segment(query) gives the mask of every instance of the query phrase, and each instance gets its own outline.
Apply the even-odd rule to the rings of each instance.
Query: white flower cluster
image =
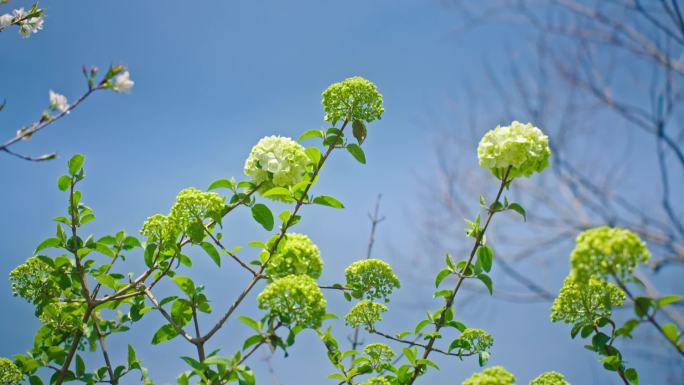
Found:
[[[38,9],[32,9],[29,14],[24,8],[21,8],[13,10],[12,14],[6,14],[0,15],[0,30],[13,25],[19,26],[19,32],[22,37],[26,38],[42,29],[44,21],[42,14],[42,10]]]
[[[128,71],[124,71],[113,78],[112,90],[116,92],[122,93],[126,93],[130,92],[133,87],[135,83],[134,81],[130,79],[130,75]]]
[[[303,148],[300,144],[289,138],[278,136],[269,136],[261,139],[253,148],[245,163],[244,172],[253,179],[254,183],[261,185],[259,191],[264,192],[273,187],[290,187],[302,181],[310,161]]]
[[[69,106],[67,98],[65,96],[50,90],[49,93],[49,108],[54,111],[65,112],[68,110]]]

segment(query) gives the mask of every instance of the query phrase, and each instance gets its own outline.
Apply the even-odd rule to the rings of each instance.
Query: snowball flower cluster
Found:
[[[361,384],[364,385],[391,385],[391,382],[384,377],[373,377]]]
[[[67,99],[65,96],[50,90],[49,93],[49,108],[54,111],[65,112],[68,110],[69,106]]]
[[[484,352],[488,350],[493,346],[494,340],[492,336],[487,332],[481,329],[476,329],[466,328],[462,333],[459,338],[460,340],[468,343],[469,347],[463,347],[467,350],[474,353]]]
[[[364,296],[369,299],[383,299],[387,302],[389,301],[388,297],[392,292],[394,288],[400,288],[400,283],[389,264],[379,259],[368,259],[355,262],[345,269],[346,284],[348,288]]]
[[[506,179],[524,176],[529,176],[535,172],[540,172],[549,166],[549,158],[551,154],[547,136],[538,128],[530,124],[523,124],[517,121],[513,121],[510,126],[498,126],[486,133],[479,143],[477,151],[480,166],[491,171],[497,178],[502,178],[505,172],[510,168]]]
[[[21,297],[34,304],[37,304],[53,298],[59,296],[60,292],[59,288],[56,283],[51,280],[52,267],[36,257],[32,257],[22,264],[18,266],[10,272],[10,278],[13,295]]]
[[[580,280],[587,280],[591,275],[604,278],[614,274],[621,279],[631,274],[636,266],[647,262],[650,257],[650,253],[637,234],[627,229],[602,226],[583,231],[577,238],[575,248],[571,254],[572,273]]]
[[[548,372],[542,374],[530,382],[530,385],[571,385],[565,378],[562,374],[555,372]]]
[[[245,162],[244,171],[247,176],[251,177],[254,183],[260,186],[259,191],[263,193],[274,187],[283,187],[288,188],[302,181],[310,163],[310,158],[306,155],[304,147],[290,138],[278,136],[269,136],[261,139],[252,149],[249,156]]]
[[[286,325],[299,326],[303,328],[319,328],[326,313],[326,300],[314,279],[307,275],[291,275],[276,280],[268,285],[257,297],[259,309],[269,310],[270,315]]]
[[[135,83],[134,81],[130,79],[130,74],[127,70],[114,77],[113,82],[111,86],[111,89],[116,92],[123,93],[127,93],[131,91]]]
[[[368,358],[370,363],[374,370],[379,372],[385,368],[391,361],[394,358],[395,354],[389,346],[383,343],[372,343],[364,346],[364,353]]]
[[[560,291],[551,308],[551,318],[553,322],[562,321],[569,324],[574,323],[579,321],[591,323],[597,318],[610,316],[612,308],[618,306],[622,305],[625,295],[618,287],[608,282],[595,277],[590,277],[586,282],[576,280],[574,277],[570,276],[565,279],[564,284]]]
[[[148,242],[152,243],[155,242],[164,245],[170,245],[175,243],[181,231],[177,221],[172,217],[160,214],[157,214],[147,218],[142,227],[140,233],[148,238]]]
[[[279,241],[277,248],[271,256],[265,270],[271,279],[275,279],[294,274],[297,275],[305,274],[315,279],[319,278],[322,272],[323,264],[319,249],[307,235],[296,233],[289,233]],[[274,235],[267,244],[266,249],[271,249],[280,235]]]
[[[326,114],[324,119],[334,124],[341,119],[353,121],[356,120],[370,122],[380,119],[384,110],[382,105],[383,101],[383,96],[379,93],[375,84],[361,77],[351,77],[341,82],[335,83],[329,86],[323,93],[323,98],[322,103]]]
[[[516,377],[501,366],[494,366],[474,374],[463,382],[462,385],[515,385]]]
[[[363,300],[354,305],[345,316],[346,323],[353,327],[363,326],[370,330],[372,329],[374,324],[382,319],[382,313],[386,312],[388,309],[385,305],[367,300]]]
[[[224,205],[225,198],[214,192],[204,192],[196,188],[188,188],[183,190],[177,195],[176,200],[171,209],[171,216],[183,231],[188,231],[190,225],[200,222],[206,218],[210,218],[216,220],[220,219]]]
[[[7,385],[12,385],[19,384],[23,377],[22,373],[16,365],[9,359],[4,357],[0,357],[0,384]]]

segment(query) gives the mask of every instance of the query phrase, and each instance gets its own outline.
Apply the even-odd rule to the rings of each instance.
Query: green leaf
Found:
[[[639,379],[637,371],[633,368],[627,368],[624,373],[626,378],[632,383],[636,385],[640,384],[639,383]]]
[[[208,357],[204,362],[204,364],[209,365],[220,365],[231,366],[232,364],[232,360],[227,357],[219,356],[215,355],[215,356]]]
[[[432,321],[428,319],[424,319],[426,320],[423,320],[416,325],[414,332],[414,334],[418,334],[424,327],[432,323]]]
[[[634,306],[635,314],[640,317],[642,317],[646,316],[650,308],[653,304],[653,300],[651,298],[645,297],[637,297],[634,302]]]
[[[300,142],[306,139],[313,138],[319,138],[323,139],[324,138],[324,134],[321,130],[317,130],[316,129],[312,130],[309,130],[304,133],[299,137],[297,141]]]
[[[35,249],[34,254],[36,254],[40,251],[47,248],[52,248],[61,246],[61,242],[60,239],[56,238],[50,238],[46,239]]]
[[[364,153],[360,146],[356,144],[350,144],[346,147],[348,151],[348,152],[352,154],[352,155],[356,160],[362,164],[366,164],[366,158]]]
[[[490,277],[484,273],[482,274],[477,275],[477,278],[483,282],[487,288],[491,296],[493,293],[493,283]]]
[[[314,165],[318,165],[322,157],[321,151],[318,148],[314,147],[310,147],[305,150],[306,155],[310,158],[310,159]]]
[[[84,163],[85,159],[85,157],[81,154],[76,154],[68,161],[68,165],[69,173],[72,175],[76,175],[82,167]]]
[[[317,204],[328,206],[335,208],[344,208],[344,206],[340,201],[335,198],[331,196],[321,195],[321,196],[314,197],[313,202]]]
[[[188,297],[192,297],[195,295],[196,291],[194,283],[191,278],[183,276],[176,276],[172,278],[173,282],[177,284],[182,291],[186,293]]]
[[[236,318],[251,328],[258,332],[262,331],[261,330],[261,326],[259,322],[249,317],[245,316],[240,316]]]
[[[478,261],[484,270],[484,271],[488,272],[491,270],[493,259],[493,253],[492,249],[488,246],[480,246],[477,251]]]
[[[353,135],[357,140],[358,144],[360,145],[364,142],[367,135],[367,131],[366,126],[364,122],[359,120],[354,120],[352,124],[353,134]]]
[[[292,195],[291,191],[286,188],[282,187],[275,187],[268,190],[261,195],[264,197],[291,197]]]
[[[171,324],[164,325],[156,331],[151,342],[154,345],[170,340],[176,337],[178,334],[175,329]]]
[[[208,242],[202,242],[200,245],[204,250],[219,267],[221,266],[221,258],[219,253],[214,246],[214,245]]]
[[[211,183],[207,189],[208,191],[220,188],[233,189],[234,185],[233,181],[226,179],[220,179]]]
[[[438,273],[435,278],[435,286],[438,287],[445,278],[451,274],[451,270],[447,268],[445,268]]]
[[[656,303],[657,308],[662,308],[667,306],[673,303],[680,302],[682,299],[682,297],[678,295],[667,295],[658,299]]]
[[[272,213],[270,209],[264,204],[259,203],[254,205],[251,209],[252,215],[254,219],[264,227],[267,231],[271,231],[274,226],[274,218]]]
[[[480,352],[478,356],[478,360],[480,367],[483,367],[488,361],[490,357],[490,353],[488,352],[486,352],[482,351],[484,352]]]
[[[678,340],[679,333],[677,328],[674,324],[670,323],[668,323],[664,325],[663,324],[662,329],[664,334],[671,342],[675,342],[675,344]]]
[[[511,204],[507,207],[510,209],[518,213],[522,216],[525,221],[526,219],[526,212],[525,210],[520,204],[516,203],[509,203]]]
[[[76,373],[77,377],[82,377],[85,372],[85,363],[82,357],[78,354],[76,356]]]
[[[70,187],[71,181],[71,177],[66,175],[62,175],[58,180],[57,184],[60,191],[65,191]]]
[[[128,344],[128,358],[127,360],[128,364],[129,369],[130,368],[135,367],[133,366],[137,364],[137,358],[136,353],[132,345]]]

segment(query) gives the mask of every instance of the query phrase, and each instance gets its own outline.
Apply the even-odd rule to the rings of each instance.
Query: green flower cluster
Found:
[[[382,313],[386,312],[389,309],[385,305],[367,300],[362,300],[352,307],[345,317],[346,323],[353,327],[363,326],[368,329],[372,329],[374,324],[382,319]]]
[[[621,278],[625,277],[631,274],[636,266],[647,262],[650,257],[650,253],[637,234],[627,229],[603,226],[589,229],[583,232],[577,237],[575,249],[571,253],[572,274],[581,280],[586,280],[591,276],[606,278],[614,274]]]
[[[269,310],[271,316],[275,317],[285,324],[299,326],[305,328],[319,328],[326,313],[326,300],[315,280],[307,275],[290,275],[283,278],[278,279],[268,285],[257,297],[259,309]]]
[[[501,366],[494,366],[474,374],[463,382],[462,385],[512,385],[516,382],[516,377]]]
[[[367,380],[366,382],[362,383],[362,385],[391,385],[391,382],[384,377],[378,376],[380,377],[373,377]]]
[[[563,375],[557,372],[548,372],[542,374],[530,382],[530,385],[570,385]]]
[[[188,188],[179,192],[176,198],[176,201],[172,207],[170,215],[172,217],[172,221],[176,223],[182,231],[188,231],[190,225],[200,222],[208,217],[216,220],[220,218],[224,205],[225,198],[214,192],[204,192],[196,188]]]
[[[21,297],[34,304],[37,304],[42,302],[60,296],[59,286],[51,279],[52,268],[47,264],[36,257],[31,257],[24,263],[18,266],[10,272],[10,278],[13,295]]]
[[[494,340],[492,336],[487,332],[481,329],[476,329],[466,328],[461,334],[459,338],[460,340],[468,342],[470,346],[469,350],[474,353],[483,352],[489,350],[493,346]]]
[[[306,155],[304,147],[290,138],[278,136],[269,136],[261,139],[252,149],[245,163],[244,172],[247,176],[251,177],[253,182],[260,186],[258,191],[262,193],[267,191],[274,187],[283,187],[288,188],[302,181],[310,163],[310,158]]]
[[[549,166],[549,158],[551,154],[547,136],[538,128],[530,124],[523,124],[514,120],[510,126],[498,126],[486,133],[479,143],[477,151],[480,166],[491,171],[497,178],[502,178],[506,170],[510,168],[508,179],[522,176],[527,177],[536,172],[540,172]]]
[[[169,245],[175,243],[181,231],[181,230],[174,218],[170,216],[159,214],[148,217],[144,223],[140,233],[148,238],[148,242],[156,242],[165,245]]]
[[[566,277],[566,278],[558,296],[555,300],[551,308],[551,318],[553,322],[562,321],[566,323],[574,323],[579,321],[592,322],[597,318],[610,316],[613,307],[622,305],[625,295],[618,287],[608,282],[595,277],[591,277],[585,282],[576,280],[573,276]]]
[[[365,346],[364,349],[364,353],[368,358],[371,365],[376,371],[380,371],[389,364],[393,358],[394,358],[395,354],[389,346],[383,343],[373,343]]]
[[[70,334],[81,328],[82,322],[81,322],[84,310],[81,306],[77,305],[58,302],[59,303],[51,303],[44,307],[39,317],[40,322],[49,327],[54,331],[65,334]]]
[[[23,377],[22,373],[16,365],[9,359],[4,357],[0,357],[0,384],[5,385],[12,385],[19,384]]]
[[[359,76],[346,79],[344,81],[332,84],[322,94],[323,98],[322,103],[326,114],[324,119],[334,124],[341,119],[352,121],[357,120],[368,122],[381,119],[382,113],[384,112],[382,95],[379,93],[375,84]]]
[[[271,256],[265,270],[271,279],[275,279],[294,274],[299,275],[304,274],[316,279],[320,277],[323,267],[323,261],[318,248],[309,237],[303,234],[293,233],[289,233],[279,241],[277,249]],[[266,249],[270,250],[275,242],[279,238],[279,234],[271,238],[267,244]]]
[[[345,269],[346,284],[351,290],[359,293],[369,299],[379,299],[383,298],[387,302],[389,301],[388,297],[392,292],[394,288],[400,288],[400,283],[389,264],[379,259],[367,259],[355,262]]]

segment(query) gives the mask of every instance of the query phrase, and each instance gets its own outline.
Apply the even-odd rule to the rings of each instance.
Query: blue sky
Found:
[[[366,216],[379,192],[383,194],[382,212],[388,219],[380,226],[376,256],[392,261],[401,258],[390,251],[416,249],[409,209],[416,207],[418,178],[431,176],[434,132],[425,123],[429,117],[448,122],[450,99],[466,81],[476,85],[482,77],[482,59],[496,59],[504,47],[523,45],[524,31],[494,26],[465,36],[454,34],[459,14],[435,0],[315,1],[189,2],[99,2],[55,0],[42,2],[47,14],[44,30],[24,41],[12,30],[0,34],[2,48],[0,96],[9,102],[0,116],[0,129],[5,138],[35,118],[46,107],[49,88],[66,95],[71,101],[85,89],[80,66],[126,63],[136,84],[130,96],[103,92],[95,95],[69,116],[15,149],[32,155],[58,150],[60,159],[42,164],[27,163],[7,156],[0,158],[2,225],[0,236],[0,275],[4,275],[30,255],[38,242],[55,231],[51,218],[63,214],[66,196],[56,189],[56,180],[65,170],[65,161],[77,151],[87,155],[84,198],[99,217],[88,230],[100,235],[122,229],[135,234],[146,216],[167,211],[179,189],[191,186],[205,187],[215,179],[242,175],[243,162],[251,146],[262,136],[273,134],[292,136],[323,125],[320,95],[328,84],[358,74],[375,82],[384,95],[386,112],[382,120],[371,125],[365,149],[369,164],[360,167],[347,153],[335,154],[316,188],[318,193],[333,194],[345,203],[347,209],[306,208],[305,219],[297,231],[306,232],[321,246],[326,262],[325,281],[340,281],[343,267],[364,256],[369,226]],[[612,380],[580,342],[568,339],[568,328],[548,322],[548,304],[512,304],[482,297],[462,311],[467,324],[491,330],[496,340],[491,364],[503,364],[525,383],[542,371],[562,371],[573,384],[609,384]],[[147,342],[162,323],[160,315],[150,314],[129,334],[111,337],[112,351],[121,353],[129,341],[137,341],[139,354],[159,383],[171,382],[184,366],[178,356],[194,353],[180,341],[152,347]],[[323,346],[309,331],[285,360],[279,352],[273,359],[273,369],[282,384],[321,384],[332,370],[324,356]],[[0,301],[7,316],[0,318],[0,357],[28,350],[37,324],[30,307],[11,295],[8,280],[0,280]],[[184,273],[205,281],[216,310],[226,307],[247,278],[228,262],[219,270],[199,252],[193,269]],[[394,332],[411,328],[427,308],[436,308],[428,290],[406,281],[383,328]],[[243,212],[227,222],[226,236],[234,246],[269,236]],[[423,380],[435,385],[456,384],[478,368],[474,361],[439,360],[443,370]],[[228,354],[236,350],[245,331],[233,321],[222,331],[213,346]],[[262,385],[272,383],[261,353],[252,363]],[[641,359],[643,377],[658,385],[662,379]],[[330,294],[330,308],[342,313],[348,304]],[[336,323],[337,334],[343,341],[348,331]],[[130,270],[142,267],[132,254]],[[476,157],[474,148],[462,157]],[[418,271],[430,280],[431,271]],[[248,306],[244,314],[257,314]]]

